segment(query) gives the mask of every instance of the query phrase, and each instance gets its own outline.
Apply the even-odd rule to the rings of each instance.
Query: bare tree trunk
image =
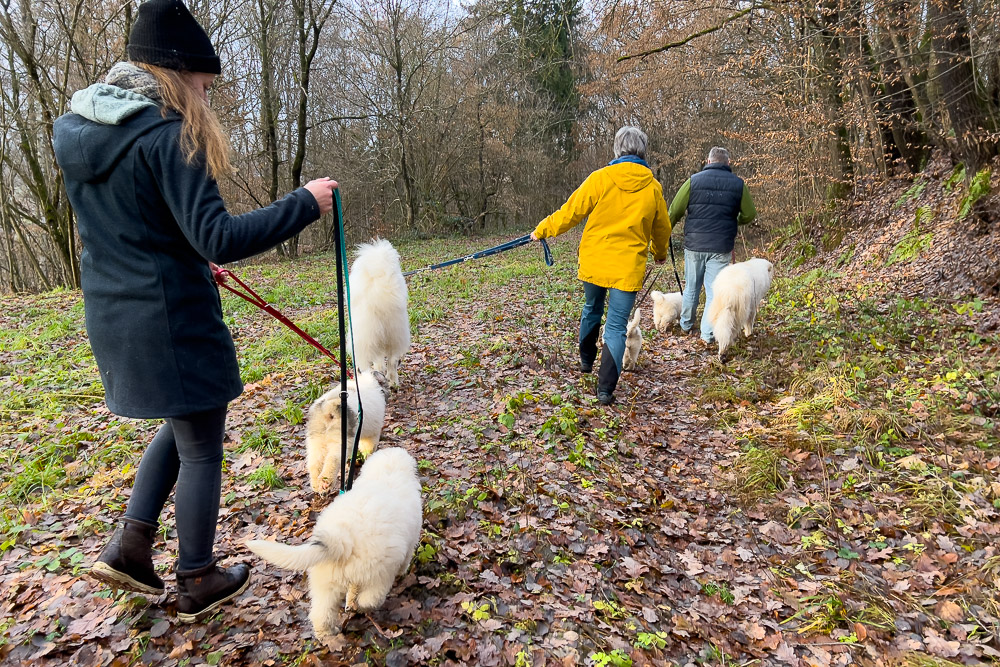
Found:
[[[298,101],[296,111],[296,145],[291,167],[291,188],[299,188],[302,184],[302,173],[307,151],[309,94],[312,68],[319,46],[322,31],[336,3],[330,2],[317,13],[312,0],[293,0],[296,24],[299,72]],[[298,256],[299,235],[295,235],[287,244],[290,256]]]
[[[392,8],[392,43],[391,66],[395,74],[396,136],[400,151],[399,164],[402,183],[404,206],[407,229],[412,229],[418,216],[418,206],[413,177],[410,170],[408,126],[410,121],[409,104],[409,91],[403,77],[404,60],[402,52],[400,29],[402,8],[395,4]]]
[[[279,102],[275,84],[273,33],[278,10],[278,3],[272,0],[258,0],[258,46],[261,58],[261,119],[264,142],[264,152],[267,157],[269,169],[268,192],[268,202],[274,201],[278,198],[280,161],[278,156],[277,123]]]
[[[984,164],[997,154],[997,142],[988,135],[994,129],[988,101],[983,96],[973,64],[968,22],[959,0],[928,0],[928,19],[932,48],[930,71],[933,92],[944,132],[945,142],[955,160],[965,164],[970,177]]]
[[[61,275],[60,282],[74,287],[79,286],[79,269],[76,259],[75,234],[72,214],[63,195],[62,175],[51,152],[53,122],[64,106],[57,99],[58,90],[50,78],[50,71],[39,62],[35,49],[39,41],[40,28],[33,14],[30,3],[22,0],[14,15],[9,4],[0,3],[0,37],[7,45],[8,67],[11,74],[9,93],[3,92],[5,105],[10,109],[19,109],[23,94],[20,79],[15,73],[23,71],[30,94],[30,101],[37,105],[35,112],[40,116],[39,123],[32,122],[36,118],[33,114],[15,113],[13,117],[19,139],[19,147],[25,168],[25,185],[33,195],[39,208],[42,227],[52,242]],[[17,168],[11,162],[8,154],[8,167]],[[14,16],[21,20],[17,24]]]
[[[850,149],[849,134],[844,118],[841,78],[843,71],[843,62],[840,55],[843,51],[842,38],[836,27],[842,16],[831,0],[822,4],[816,20],[820,27],[818,48],[819,52],[818,60],[823,94],[831,119],[829,147],[829,155],[835,170],[835,179],[827,186],[826,199],[838,199],[843,197],[849,189],[854,173],[854,167]]]

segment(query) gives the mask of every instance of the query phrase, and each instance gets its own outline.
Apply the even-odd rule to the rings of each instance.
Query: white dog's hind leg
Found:
[[[369,438],[361,438],[359,441],[359,452],[366,458],[374,452],[377,446],[377,439]]]
[[[345,609],[348,611],[358,611],[358,606],[357,601],[359,593],[359,589],[358,585],[354,583],[347,584],[348,585],[345,603]]]
[[[309,570],[309,576],[311,607],[309,616],[317,639],[324,642],[341,632],[342,626],[341,609],[344,603],[346,591],[342,586],[337,585],[333,570],[330,566],[320,565]]]
[[[400,357],[390,357],[387,368],[388,372],[387,378],[391,387],[398,388],[399,384],[398,375],[398,366],[400,361]]]
[[[368,587],[359,592],[356,599],[356,608],[360,611],[371,611],[379,608],[384,602],[392,586],[393,579],[376,580]]]
[[[743,327],[743,331],[746,337],[749,337],[752,333],[758,308],[759,307],[755,304],[747,315],[747,320]]]

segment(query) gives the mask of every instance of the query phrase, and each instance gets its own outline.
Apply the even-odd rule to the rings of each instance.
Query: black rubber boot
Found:
[[[245,563],[226,568],[220,568],[214,560],[207,566],[193,570],[177,572],[177,616],[179,621],[186,623],[196,622],[199,618],[215,612],[221,605],[243,593],[249,585],[250,569]]]
[[[603,345],[601,355],[601,363],[598,374],[597,391],[598,402],[604,405],[611,405],[614,401],[614,392],[617,385],[620,373],[610,351],[606,345]]]
[[[579,343],[580,361],[580,373],[591,373],[597,354],[597,342],[599,338],[600,330],[599,326],[592,331],[587,333]]]
[[[152,545],[157,525],[123,517],[106,546],[89,572],[90,576],[115,588],[151,595],[160,595],[164,593],[164,582],[156,575],[152,562]]]

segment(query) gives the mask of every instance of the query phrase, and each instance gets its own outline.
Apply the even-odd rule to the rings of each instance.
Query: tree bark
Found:
[[[927,8],[931,43],[930,75],[935,106],[941,120],[945,144],[956,161],[963,163],[970,178],[997,153],[997,142],[990,137],[994,129],[989,102],[984,96],[973,63],[968,21],[959,0],[929,0]]]

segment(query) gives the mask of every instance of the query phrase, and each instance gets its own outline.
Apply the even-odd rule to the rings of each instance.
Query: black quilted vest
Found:
[[[728,165],[709,164],[700,172],[691,177],[690,192],[685,225],[684,249],[702,252],[729,253],[733,251],[737,228],[737,219],[740,209],[744,185],[744,181],[733,173]]]

